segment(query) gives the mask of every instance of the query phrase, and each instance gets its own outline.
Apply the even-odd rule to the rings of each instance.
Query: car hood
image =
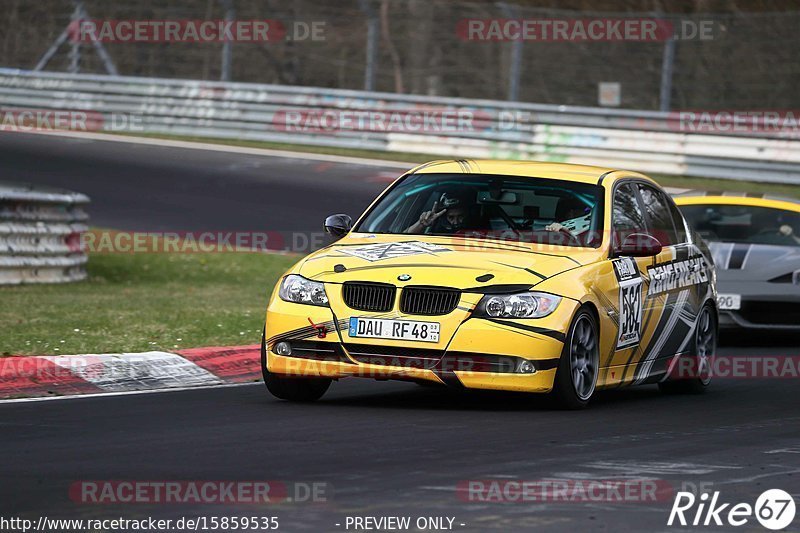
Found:
[[[505,241],[444,237],[360,234],[351,234],[337,242],[310,255],[298,265],[295,271],[305,277],[325,282],[365,281],[395,283],[399,280],[415,285],[429,285],[446,286],[461,289],[489,285],[533,285],[560,273],[599,260],[601,252],[591,249],[547,246]]]
[[[789,274],[800,269],[800,247],[757,244],[717,242],[710,242],[709,246],[717,269],[718,279],[728,281],[765,281]]]

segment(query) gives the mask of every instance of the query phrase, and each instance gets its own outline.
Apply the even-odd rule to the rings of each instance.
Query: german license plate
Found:
[[[741,295],[737,294],[718,294],[717,302],[719,310],[739,310],[741,307]]]
[[[351,317],[349,323],[349,329],[348,333],[350,337],[374,338],[428,342],[439,342],[440,324],[436,322],[427,322],[391,319],[382,319],[359,317]]]

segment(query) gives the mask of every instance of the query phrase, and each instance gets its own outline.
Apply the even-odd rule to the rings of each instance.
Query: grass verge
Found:
[[[256,344],[260,341],[267,299],[277,279],[298,258],[289,256],[253,253],[225,253],[167,254],[163,253],[123,254],[91,254],[88,265],[89,279],[76,284],[0,287],[0,332],[0,355],[111,353],[177,349],[202,346]]]
[[[419,164],[438,159],[452,159],[452,156],[411,153],[402,153],[330,147],[299,145],[295,144],[254,141],[157,134],[122,134],[126,135],[226,145],[321,154],[335,155],[392,161],[400,161],[412,164]],[[658,174],[648,174],[664,186],[689,189],[771,193],[791,197],[800,198],[800,185],[790,185],[767,183],[755,181],[741,181],[712,178],[681,176]]]

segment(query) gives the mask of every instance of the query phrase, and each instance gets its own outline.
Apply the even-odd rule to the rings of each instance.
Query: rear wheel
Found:
[[[556,375],[553,390],[551,394],[556,403],[560,407],[568,409],[580,409],[586,407],[594,393],[597,381],[599,361],[599,339],[597,322],[594,316],[585,306],[579,310],[572,323],[566,338]]]
[[[697,394],[702,393],[706,390],[711,381],[712,376],[711,367],[713,357],[716,352],[718,333],[718,324],[716,315],[711,305],[705,304],[698,317],[694,337],[694,344],[693,351],[686,357],[689,357],[689,365],[682,365],[680,360],[675,363],[680,366],[676,377],[660,383],[659,387],[662,392],[669,393]]]
[[[265,332],[262,336],[261,353],[261,361],[262,373],[266,387],[271,394],[280,399],[296,402],[312,402],[318,400],[325,394],[331,383],[331,379],[323,378],[290,377],[283,375],[269,372],[267,365],[267,350],[265,337]]]

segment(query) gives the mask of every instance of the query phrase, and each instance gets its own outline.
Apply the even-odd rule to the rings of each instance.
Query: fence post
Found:
[[[671,106],[672,81],[674,66],[675,51],[677,42],[674,36],[665,42],[662,59],[661,80],[660,88],[659,109],[665,112],[670,110]]]
[[[509,70],[507,100],[510,101],[518,101],[519,97],[519,88],[521,67],[522,47],[523,43],[521,38],[512,41],[510,64]],[[504,3],[499,3],[498,5],[502,11],[504,16],[509,19],[514,19],[518,18],[518,11],[517,6]]]
[[[226,38],[223,42],[221,54],[221,68],[220,81],[231,81],[232,42]],[[225,11],[224,17],[226,22],[233,22],[236,16],[234,7],[231,0],[220,0],[222,6]]]
[[[367,17],[367,32],[366,55],[364,86],[364,90],[369,91],[374,91],[375,81],[375,74],[377,59],[379,32],[379,19],[377,13],[371,4],[371,0],[359,0],[360,10],[365,13]]]
[[[81,47],[81,43],[79,37],[71,39],[69,55],[69,73],[80,73]],[[74,24],[76,28],[80,25],[83,12],[82,1],[77,1],[71,19],[72,24]]]

